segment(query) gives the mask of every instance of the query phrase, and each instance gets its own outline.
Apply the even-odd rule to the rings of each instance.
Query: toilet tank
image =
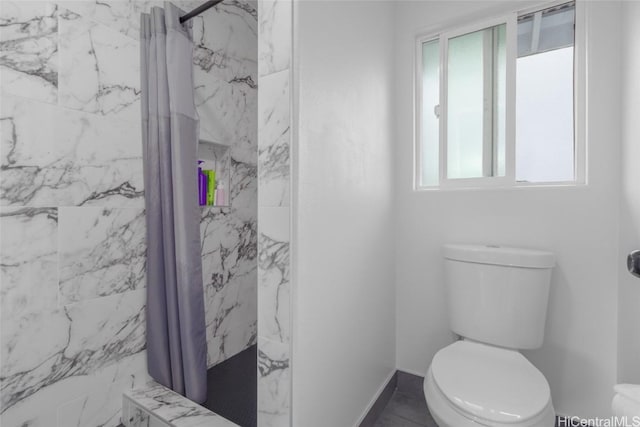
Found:
[[[485,245],[445,245],[444,249],[446,286],[451,329],[460,336],[477,341],[514,349],[532,349],[540,347],[543,341],[551,274],[555,261],[554,254],[544,251]]]

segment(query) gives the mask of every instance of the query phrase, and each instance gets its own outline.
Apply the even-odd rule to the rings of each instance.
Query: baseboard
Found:
[[[397,371],[394,370],[381,385],[373,398],[367,406],[367,407],[359,419],[355,424],[354,427],[372,427],[388,403],[396,388],[397,380]]]

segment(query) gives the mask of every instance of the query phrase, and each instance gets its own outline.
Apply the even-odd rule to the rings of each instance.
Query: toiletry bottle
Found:
[[[200,160],[198,162],[198,174],[199,206],[203,206],[207,204],[207,176],[203,172],[200,166],[204,161]]]
[[[217,183],[217,185],[215,197],[216,205],[218,206],[222,206],[226,205],[225,194],[223,183],[221,181]]]
[[[207,196],[206,205],[214,205],[215,195],[216,182],[215,171],[213,170],[206,170],[202,171],[207,175],[208,180],[207,181]]]

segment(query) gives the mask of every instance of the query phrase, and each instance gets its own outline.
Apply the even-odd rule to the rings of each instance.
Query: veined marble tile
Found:
[[[74,175],[61,200],[63,205],[73,205],[119,207],[140,207],[144,205],[143,194],[142,146],[140,126],[139,122],[132,122],[103,117],[66,110],[61,110],[56,130],[56,139],[66,150],[71,149],[74,156],[72,164]]]
[[[126,427],[173,427],[168,423],[150,414],[131,402],[128,398],[123,399],[128,403],[130,407],[128,417],[123,419],[123,425]]]
[[[60,304],[67,304],[88,299],[105,296],[142,288],[146,286],[145,266],[146,260],[146,235],[144,210],[140,208],[69,207],[59,209],[59,231],[61,236],[59,253],[60,263]]]
[[[92,300],[68,306],[64,309],[71,320],[71,339],[66,348],[67,354],[75,354],[89,352],[92,357],[89,361],[97,367],[105,366],[123,356],[134,354],[145,349],[145,320],[146,288],[125,293]]]
[[[256,329],[256,289],[257,277],[256,254],[257,247],[256,236],[256,222],[255,213],[247,209],[209,208],[203,208],[203,216],[201,222],[201,232],[204,288],[205,294],[208,350],[208,366],[212,366],[243,350],[255,343]]]
[[[63,206],[86,205],[117,207],[143,207],[142,151],[139,124],[54,107],[50,105],[10,96],[3,96],[0,120],[2,124],[0,152],[0,204],[24,206]],[[33,117],[38,117],[38,126],[33,125]]]
[[[257,80],[257,1],[232,1],[219,4],[199,16],[192,19],[193,27],[194,51],[194,66],[214,77],[230,83],[234,82],[255,88]],[[202,4],[197,0],[177,3],[185,10],[190,10]]]
[[[223,291],[213,291],[212,288],[207,288],[205,296],[207,303],[206,315],[207,321],[208,367],[211,367],[241,352],[255,343],[257,334],[256,307],[256,287],[257,275],[255,271],[245,276],[232,280]]]
[[[201,236],[203,261],[207,258],[206,266],[203,270],[205,286],[211,286],[217,289],[222,289],[231,278],[244,274],[256,269],[256,229],[255,216],[249,210],[227,208],[203,207],[201,223]]]
[[[127,382],[113,384],[104,389],[79,398],[62,406],[58,409],[57,420],[57,427],[76,427],[93,426],[116,427],[120,425],[121,413],[121,399],[122,393],[126,386]]]
[[[11,322],[26,312],[46,310],[56,306],[57,300],[57,285],[58,279],[57,250],[58,232],[57,228],[58,212],[57,208],[24,208],[2,207],[0,211],[0,227],[2,235],[0,242],[0,257],[2,261],[0,271],[0,317],[2,336],[6,337]],[[9,347],[2,345],[2,360],[6,360]]]
[[[55,396],[67,396],[67,402],[78,396],[83,388],[76,384],[91,374],[115,364],[119,368],[125,358],[141,353],[145,347],[145,333],[144,312],[146,296],[144,289],[92,300],[60,308],[27,313],[13,319],[10,325],[3,325],[2,348],[7,349],[2,360],[2,373],[1,420],[8,425],[24,425],[31,418],[47,416],[46,403]]]
[[[57,7],[55,3],[43,1],[3,1],[0,10],[0,83],[3,93],[18,95],[32,99],[55,104],[57,100],[58,72],[57,54],[58,50],[58,34]]]
[[[269,75],[260,78],[259,95],[259,126],[258,158],[259,206],[289,206],[290,189],[290,108],[289,85],[289,69]]]
[[[140,29],[140,13],[148,13],[152,6],[163,6],[164,1],[160,0],[127,0],[105,1],[98,0],[68,1],[63,0],[58,2],[61,7],[67,9],[85,17],[100,23],[131,38],[138,40]]]
[[[290,337],[290,225],[288,208],[265,208],[261,207],[259,211],[258,266],[258,293],[259,297],[258,316],[258,330],[259,336],[276,342],[289,343]]]
[[[106,26],[62,8],[59,12],[59,56],[60,60],[59,81],[59,104],[64,107],[107,116],[115,116],[140,123],[140,106],[139,43]]]
[[[53,352],[63,348],[55,343],[56,337],[61,337],[65,332],[43,333],[37,325],[42,318],[52,322],[52,326],[66,326],[41,313],[47,313],[56,306],[57,296],[52,290],[57,287],[58,278],[56,257],[57,243],[57,208],[20,208],[2,207],[0,211],[0,227],[2,234],[0,241],[0,257],[2,261],[0,273],[0,370],[1,386],[0,423],[5,424],[6,420],[4,413],[6,405],[5,398],[10,391],[9,379],[13,373],[17,373],[33,368],[37,363],[37,358],[33,354],[34,344],[28,340],[40,340],[52,343]],[[6,425],[22,425],[22,423],[6,423]]]
[[[234,207],[252,210],[253,212],[257,212],[258,198],[257,167],[255,164],[238,161],[232,156],[231,161],[232,176],[231,174],[231,202]]]
[[[230,83],[213,77],[196,68],[194,75],[195,85],[195,100],[198,113],[200,117],[200,128],[203,138],[234,147],[233,155],[237,160],[255,164],[257,160],[255,147],[257,143],[257,128],[256,124],[257,100],[257,89],[240,82]]]
[[[94,426],[115,427],[120,424],[122,416],[122,398],[123,392],[146,384],[150,379],[146,372],[146,364],[138,364],[135,371],[122,375],[121,369],[110,368],[116,373],[108,377],[103,373],[100,377],[105,377],[103,383],[101,378],[96,380],[96,386],[91,388],[91,392],[63,405],[58,408],[58,427],[79,427]],[[145,356],[141,359],[147,358],[143,353],[133,356],[140,359],[139,355]]]
[[[125,392],[125,399],[130,399],[130,407],[138,407],[156,416],[162,420],[169,423],[170,427],[238,427],[237,425],[163,386],[151,380],[147,385]],[[134,423],[132,427],[138,427]]]
[[[289,345],[270,341],[259,337],[258,342],[258,426],[263,427],[289,427],[290,401],[290,366]]]
[[[258,0],[259,15],[258,32],[259,32],[258,59],[258,67],[259,77],[289,68],[291,59],[292,41],[292,0]]]
[[[151,419],[150,421],[151,416],[148,412],[144,411],[135,405],[131,403],[129,399],[125,398],[123,399],[125,406],[123,404],[123,425],[126,427],[150,427]],[[124,417],[126,413],[126,419]]]
[[[56,153],[55,133],[57,110],[54,106],[9,96],[2,96],[0,115],[0,133],[1,137],[0,154],[0,200],[2,205],[33,206],[58,206],[57,200],[50,188],[59,183],[60,175],[64,175],[65,167],[56,165],[61,162]],[[33,117],[38,117],[38,126],[33,126]]]
[[[57,234],[57,208],[30,209],[22,208],[1,208],[0,213],[0,227],[2,231],[2,238],[0,242],[0,257],[2,261],[0,281],[0,376],[3,380],[1,386],[0,420],[4,425],[7,392],[10,393],[10,376],[14,373],[19,373],[34,366],[33,344],[28,340],[54,340],[55,336],[40,332],[38,327],[33,327],[33,322],[45,317],[41,313],[47,313],[55,306],[56,296],[50,291],[56,286],[57,278],[56,250]],[[62,347],[53,345],[57,351]]]
[[[75,425],[66,423],[67,421],[87,419],[91,417],[96,420],[119,419],[121,410],[118,406],[122,401],[122,392],[145,383],[149,380],[146,371],[146,354],[142,353],[123,358],[119,362],[99,371],[62,379],[42,389],[36,393],[20,401],[0,415],[0,420],[3,426],[20,426],[27,425],[37,427],[71,427]],[[87,422],[81,427],[102,425],[103,424]],[[77,403],[86,398],[85,407],[80,407]],[[109,399],[100,401],[101,394]],[[106,396],[103,391],[109,391]]]
[[[80,420],[89,418],[106,420],[113,418],[120,418],[120,406],[123,392],[146,383],[149,379],[146,369],[146,355],[144,351],[130,356],[124,357],[116,363],[94,372],[61,379],[43,388],[34,394],[18,402],[0,415],[0,421],[2,425],[15,426],[27,425],[37,427],[69,427],[74,424],[63,423],[60,421]],[[83,399],[86,399],[83,408],[76,404]],[[82,427],[101,424],[85,423]],[[109,400],[101,400],[100,394]],[[108,390],[107,397],[103,394]]]

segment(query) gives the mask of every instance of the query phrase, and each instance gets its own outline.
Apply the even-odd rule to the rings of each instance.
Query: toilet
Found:
[[[485,245],[447,245],[443,248],[450,329],[460,336],[460,340],[440,350],[433,358],[424,381],[424,392],[430,412],[439,427],[495,426],[526,427],[554,427],[555,415],[547,379],[518,350],[539,348],[543,341],[551,273],[556,260],[552,252]]]
[[[640,419],[640,385],[632,384],[619,384],[614,387],[615,395],[612,402],[612,411],[614,416],[620,419],[626,419],[629,425],[633,425],[632,421]]]

